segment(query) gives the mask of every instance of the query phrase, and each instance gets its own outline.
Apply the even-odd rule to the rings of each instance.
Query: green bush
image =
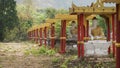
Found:
[[[25,55],[33,55],[37,56],[42,54],[43,55],[47,55],[51,56],[55,54],[57,52],[55,50],[51,49],[51,50],[46,47],[44,45],[42,46],[41,47],[37,49],[38,48],[32,48],[28,50],[25,51]]]
[[[53,58],[52,61],[53,63],[57,63],[61,60],[58,58]]]

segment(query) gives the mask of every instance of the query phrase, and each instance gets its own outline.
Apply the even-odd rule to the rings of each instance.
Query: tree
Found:
[[[17,12],[15,8],[16,8],[16,2],[13,0],[0,0],[0,41],[3,41],[4,40],[6,31],[4,30],[8,29],[9,32],[10,30],[15,29],[13,28],[19,24],[18,21]]]

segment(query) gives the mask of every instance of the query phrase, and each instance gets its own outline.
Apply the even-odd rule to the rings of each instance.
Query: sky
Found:
[[[50,7],[58,9],[69,9],[71,6],[72,2],[78,6],[90,6],[92,2],[96,2],[96,0],[31,0],[33,1],[33,5],[37,8],[46,8]],[[23,0],[16,0],[18,4],[22,4],[23,2]],[[108,4],[106,5],[113,6],[114,6],[114,4]]]

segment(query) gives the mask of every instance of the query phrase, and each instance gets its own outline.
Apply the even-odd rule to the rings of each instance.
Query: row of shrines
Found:
[[[35,42],[40,44],[40,46],[43,45],[47,46],[47,38],[48,40],[47,33],[48,35],[47,30],[50,29],[51,31],[51,33],[49,39],[50,37],[50,43],[51,41],[50,45],[53,50],[55,45],[54,43],[55,43],[55,24],[59,19],[61,22],[61,26],[60,43],[60,53],[63,54],[67,51],[65,51],[66,45],[66,26],[67,26],[66,24],[71,21],[77,21],[77,27],[78,25],[77,32],[78,30],[77,35],[77,43],[78,47],[77,45],[78,51],[78,57],[84,57],[84,46],[85,40],[89,40],[90,39],[89,36],[88,31],[89,33],[89,24],[88,20],[93,18],[92,16],[97,14],[105,18],[106,19],[107,27],[107,41],[110,41],[110,25],[112,25],[112,50],[114,55],[116,59],[116,68],[120,68],[120,29],[119,31],[120,27],[120,0],[97,0],[97,2],[96,3],[92,3],[91,6],[87,7],[79,7],[74,4],[72,4],[72,8],[69,9],[70,13],[71,14],[57,14],[54,19],[48,19],[45,21],[47,22],[38,26],[35,26],[28,30],[28,36],[31,41],[33,39]],[[116,7],[106,7],[105,8],[104,3],[108,3],[106,2],[111,2],[116,3]],[[44,45],[42,41],[42,40],[44,40]]]

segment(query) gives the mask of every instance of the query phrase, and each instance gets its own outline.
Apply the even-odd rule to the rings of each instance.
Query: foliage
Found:
[[[1,66],[0,64],[0,68],[3,68],[2,64]]]
[[[15,26],[17,26],[19,24],[17,15],[16,6],[16,2],[13,0],[0,0],[0,24],[1,22],[0,29],[0,41],[3,41],[5,37],[4,33],[5,35],[7,33],[6,28],[9,30],[13,30]]]
[[[61,22],[59,21],[55,23],[55,30],[57,32],[55,32],[58,39],[60,37],[61,31]],[[67,38],[69,34],[67,34],[71,32],[69,32],[70,30],[70,25],[68,25],[66,26],[66,30]]]
[[[56,14],[68,14],[68,11],[67,11],[63,9],[55,10],[57,9],[51,8],[46,8],[44,11],[47,19],[48,18],[54,18]]]
[[[52,61],[53,63],[57,63],[61,60],[58,58],[53,58]]]
[[[55,25],[55,32],[58,39],[60,36],[61,28],[61,24],[59,20]]]
[[[55,50],[51,49],[49,49],[43,45],[42,47],[41,45],[41,47],[37,49],[38,48],[32,48],[30,49],[25,51],[25,54],[28,55],[32,54],[33,55],[37,56],[42,54],[43,55],[47,55],[51,56],[55,54],[57,52]]]
[[[59,67],[63,68],[67,68],[67,64],[70,62],[70,58],[66,59],[65,60],[61,66]]]
[[[13,0],[0,0],[0,24],[1,22],[0,29],[0,41],[17,41],[21,40],[22,41],[27,40],[27,30],[33,26],[36,25],[41,25],[39,24],[44,23],[46,18],[54,18],[56,14],[60,14],[59,13],[61,14],[68,13],[68,11],[63,9],[59,9],[59,10],[52,8],[39,9],[39,8],[36,9],[32,3],[33,3],[32,0],[24,0],[24,2],[25,3],[16,5],[16,2]],[[60,31],[59,28],[58,31]]]
[[[96,17],[98,20],[99,25],[103,28],[104,33],[106,33],[107,29],[107,28],[106,24],[105,19],[98,15]]]
[[[68,11],[61,9],[62,10],[57,10],[53,8],[39,9],[34,9],[32,5],[28,5],[30,4],[28,2],[27,5],[17,5],[17,11],[20,23],[19,28],[19,39],[22,40],[26,40],[27,36],[27,30],[31,27],[35,25],[41,25],[39,24],[44,23],[46,18],[52,18],[56,15],[54,14],[61,13],[67,13]],[[60,32],[59,28],[58,31]],[[29,10],[28,8],[29,6]]]
[[[17,39],[18,31],[19,31],[18,28],[14,27],[16,28],[13,28],[13,30],[9,30],[7,27],[5,30],[6,31],[4,41],[12,41],[16,39]]]
[[[113,53],[110,53],[109,56],[110,58],[114,58],[114,57]]]

